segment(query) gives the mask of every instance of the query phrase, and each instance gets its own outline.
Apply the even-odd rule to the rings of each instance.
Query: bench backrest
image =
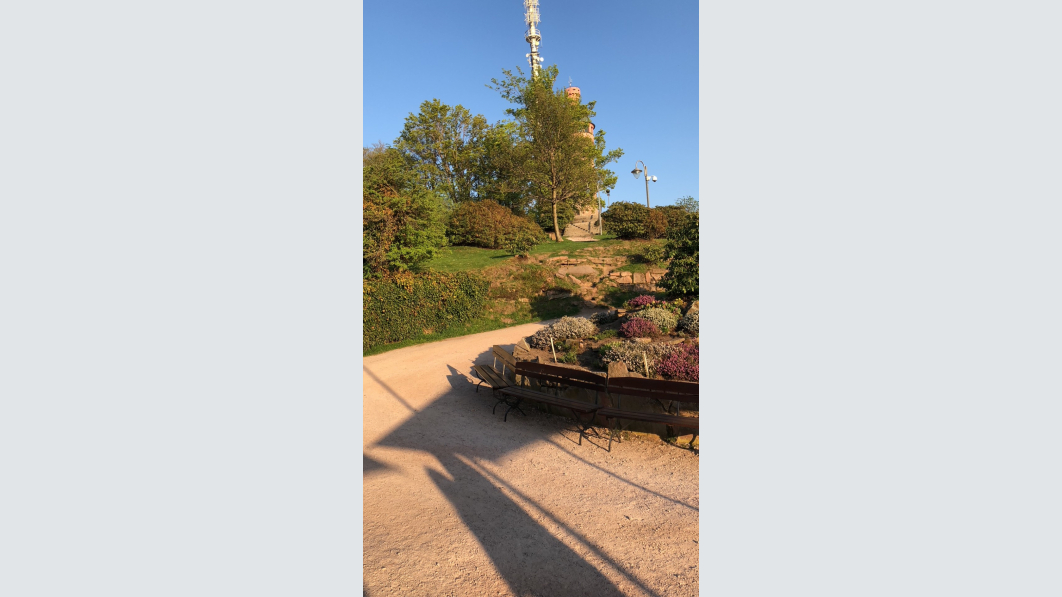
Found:
[[[699,404],[699,383],[651,379],[632,377],[610,377],[608,381],[608,393],[649,398],[687,403]]]
[[[515,367],[517,375],[536,380],[540,383],[548,383],[573,387],[577,387],[597,392],[607,392],[607,378],[602,375],[590,372],[545,364],[529,362],[518,362]]]
[[[499,345],[494,345],[492,348],[494,358],[495,368],[497,368],[498,360],[502,360],[502,373],[505,374],[507,368],[513,370],[515,370],[517,362],[513,354],[511,354]]]

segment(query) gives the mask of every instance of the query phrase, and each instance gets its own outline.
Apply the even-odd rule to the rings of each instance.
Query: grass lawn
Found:
[[[443,247],[437,256],[421,266],[422,270],[433,270],[441,272],[451,272],[473,270],[480,270],[507,262],[513,259],[513,256],[503,249],[487,249],[475,247],[459,246]]]

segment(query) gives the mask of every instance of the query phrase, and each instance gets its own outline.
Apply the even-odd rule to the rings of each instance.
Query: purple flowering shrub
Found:
[[[641,295],[632,299],[631,299],[624,304],[627,309],[635,309],[651,305],[657,301],[652,295]]]
[[[620,334],[627,338],[642,337],[649,337],[660,334],[660,331],[656,324],[645,319],[637,318],[633,318],[620,326]]]
[[[684,381],[699,381],[699,345],[683,343],[676,346],[675,349],[657,363],[656,371],[667,378]]]

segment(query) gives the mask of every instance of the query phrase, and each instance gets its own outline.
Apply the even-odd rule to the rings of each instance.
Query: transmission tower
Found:
[[[541,40],[541,36],[535,25],[540,22],[539,5],[538,0],[524,0],[525,12],[525,19],[528,29],[525,36],[525,40],[530,44],[531,52],[526,55],[531,67],[533,78],[539,74],[540,68],[540,64],[544,59],[538,55],[538,47]]]

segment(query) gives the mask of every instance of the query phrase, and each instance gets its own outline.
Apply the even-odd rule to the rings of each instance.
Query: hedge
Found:
[[[445,274],[431,273],[403,273],[363,281],[363,337],[365,349],[413,338],[429,331],[436,332],[444,330],[455,324],[471,321],[483,313],[490,283],[484,278],[471,272]]]

